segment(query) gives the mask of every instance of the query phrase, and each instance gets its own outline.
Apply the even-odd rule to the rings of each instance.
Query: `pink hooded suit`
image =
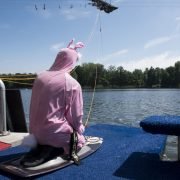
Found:
[[[83,134],[84,130],[84,125],[82,124],[83,108],[83,102],[81,86],[69,73],[73,69],[78,57],[76,50],[78,46],[74,48],[70,48],[69,44],[68,48],[64,48],[58,53],[54,63],[50,69],[38,75],[35,81],[32,91],[32,95],[30,109],[30,133],[34,135],[38,143],[44,145],[50,145],[56,147],[63,147],[66,154],[70,153],[69,152],[70,144],[70,136],[74,129],[78,135],[78,147],[81,148],[85,141]]]

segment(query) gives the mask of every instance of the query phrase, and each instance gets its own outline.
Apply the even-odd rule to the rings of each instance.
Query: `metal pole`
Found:
[[[5,86],[2,80],[0,78],[0,133],[1,135],[5,135],[10,134],[7,132],[6,117],[6,101],[5,90]]]
[[[180,160],[180,136],[178,136],[177,141],[177,149],[178,161]]]

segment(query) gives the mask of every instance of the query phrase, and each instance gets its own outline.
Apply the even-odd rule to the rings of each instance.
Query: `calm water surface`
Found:
[[[104,123],[119,124],[123,124],[133,126],[139,126],[139,122],[144,118],[148,116],[155,115],[180,115],[180,89],[125,89],[121,90],[96,90],[94,101],[90,118],[90,123]],[[27,122],[29,115],[29,109],[31,93],[31,90],[27,89],[21,90],[25,112]],[[84,120],[86,120],[89,109],[92,96],[92,91],[85,90],[83,91],[84,107]]]

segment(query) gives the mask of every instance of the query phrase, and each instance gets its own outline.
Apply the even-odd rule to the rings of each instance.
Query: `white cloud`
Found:
[[[177,23],[177,25],[175,31],[176,34],[179,34],[180,26],[180,16],[178,17],[175,18],[175,19]]]
[[[125,1],[126,0],[116,0],[112,3],[117,3]]]
[[[114,56],[112,57],[116,56],[120,56],[120,55],[128,53],[128,49],[122,49],[124,50],[120,50],[111,54],[111,56]]]
[[[171,40],[174,36],[165,36],[167,37],[162,37],[151,40],[145,44],[144,48],[146,49],[159,45],[167,42]]]
[[[172,35],[156,38],[157,39],[153,39],[149,41],[144,45],[144,49],[146,49],[154,47],[158,45],[160,45],[168,42],[174,39],[175,38],[179,38],[180,21],[180,16],[178,17],[176,17],[175,20],[177,21],[177,25],[175,29],[171,34]]]
[[[64,43],[60,42],[62,43],[58,43],[51,45],[50,50],[56,52],[58,52],[64,45]]]
[[[180,16],[178,17],[175,18],[176,21],[180,21]]]
[[[149,68],[152,67],[156,68],[157,67],[162,68],[166,68],[170,66],[173,66],[179,59],[180,61],[180,55],[178,56],[174,56],[169,53],[169,52],[165,52],[163,53],[148,57],[145,57],[141,59],[136,59],[128,61],[125,61],[120,64],[116,64],[119,66],[125,67],[123,68],[130,71],[133,71],[135,69],[140,69],[145,70],[145,68]]]
[[[112,53],[105,56],[105,58],[103,58],[103,61],[107,61],[107,60],[116,58],[117,60],[118,57],[128,53],[130,51],[127,49],[123,49]]]
[[[80,18],[84,18],[89,17],[90,13],[90,11],[82,11],[81,9],[81,11],[77,9],[66,9],[68,10],[63,10],[61,13],[65,16],[67,20],[74,20]]]
[[[43,18],[48,19],[51,17],[52,17],[52,13],[48,10],[40,10],[39,13]]]

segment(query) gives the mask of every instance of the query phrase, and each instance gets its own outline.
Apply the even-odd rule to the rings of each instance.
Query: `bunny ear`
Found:
[[[81,42],[80,42],[76,43],[76,44],[74,48],[76,50],[78,48],[83,48],[84,46],[85,45]]]
[[[67,47],[68,48],[70,48],[73,43],[74,43],[74,39],[72,39],[69,43]]]
[[[67,48],[70,48],[76,50],[79,48],[83,48],[84,46],[85,45],[81,42],[79,42],[74,45],[74,39],[72,39],[68,45]]]

